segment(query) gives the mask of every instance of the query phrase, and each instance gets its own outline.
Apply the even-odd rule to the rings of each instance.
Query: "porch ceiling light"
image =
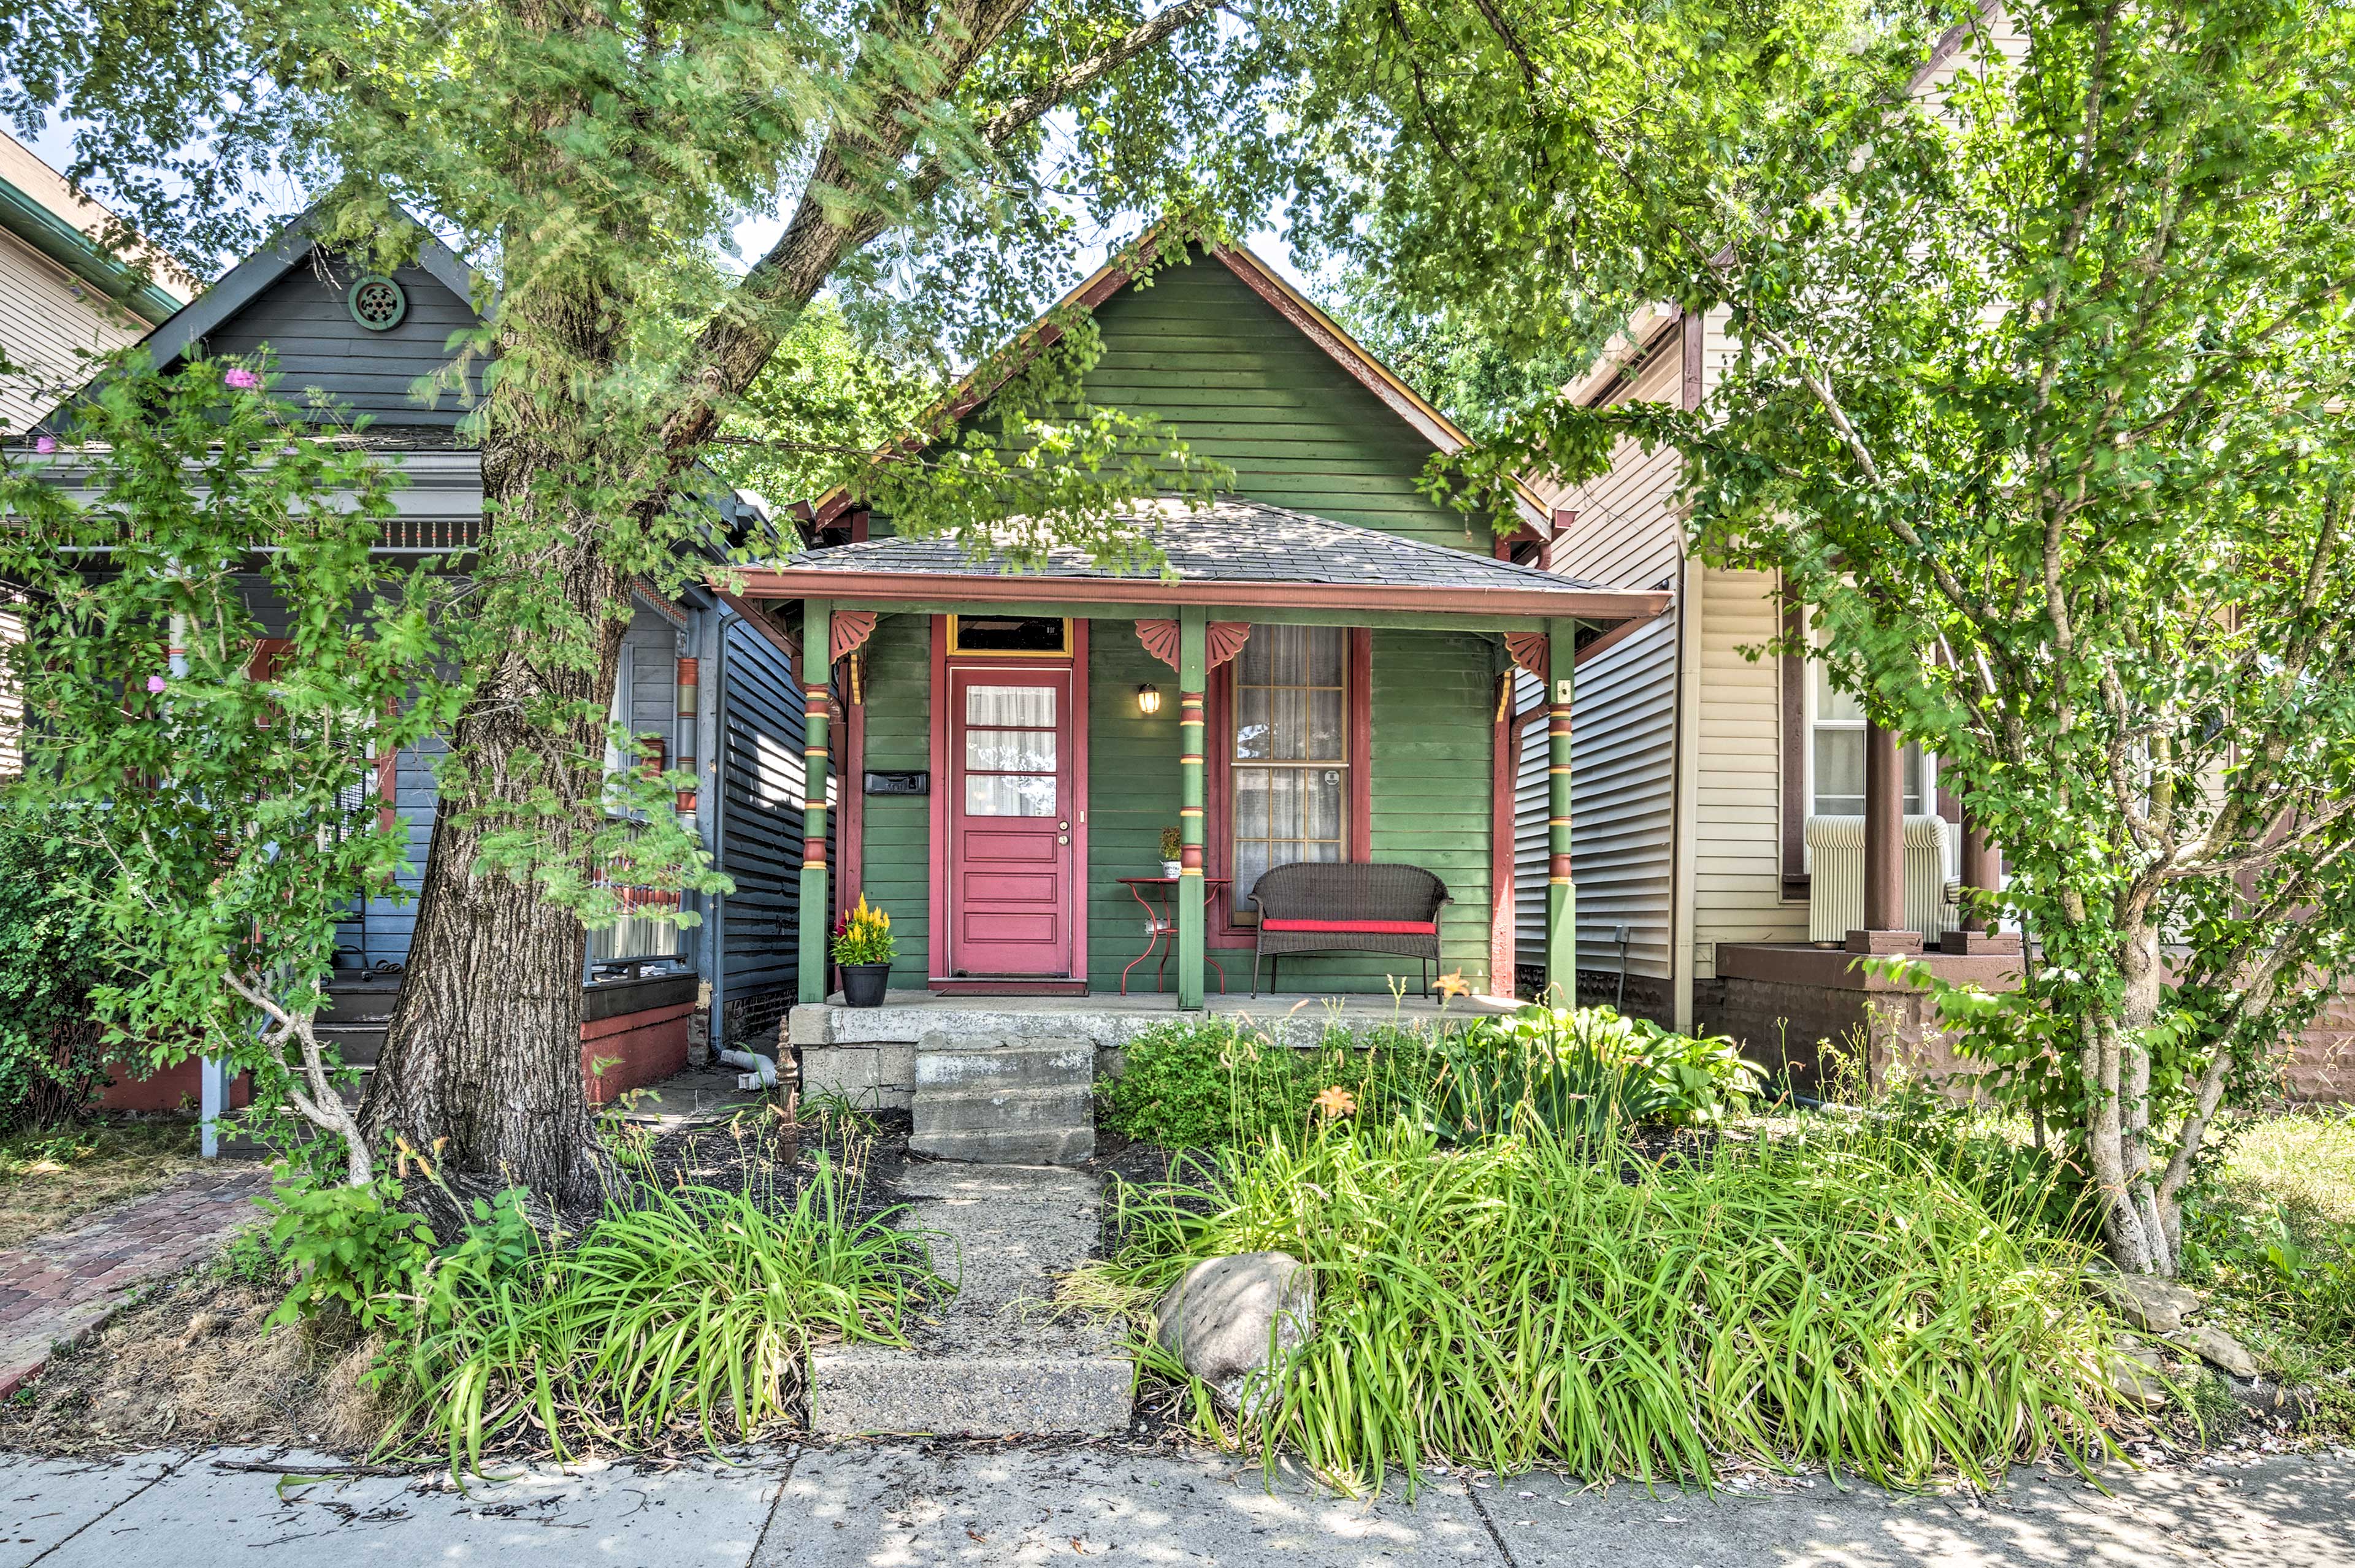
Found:
[[[1156,686],[1148,683],[1139,685],[1136,689],[1136,699],[1141,713],[1148,716],[1157,713],[1161,705],[1161,693]]]

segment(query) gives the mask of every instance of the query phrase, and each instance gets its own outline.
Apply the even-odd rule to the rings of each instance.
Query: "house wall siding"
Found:
[[[0,379],[0,423],[12,437],[21,435],[59,400],[60,389],[79,386],[89,378],[88,355],[108,352],[137,340],[148,328],[115,307],[96,290],[79,283],[69,272],[12,235],[0,232],[0,347],[19,373]]]
[[[1678,625],[1673,617],[1662,617],[1580,669],[1573,714],[1573,867],[1581,971],[1590,990],[1606,971],[1615,997],[1619,958],[1614,928],[1624,923],[1630,933],[1625,959],[1630,1008],[1657,1012],[1671,972],[1674,808],[1671,767],[1674,746]]]
[[[1199,257],[1156,273],[1149,286],[1123,291],[1094,310],[1103,356],[1083,379],[1086,394],[1095,403],[1168,421],[1199,458],[1224,464],[1238,496],[1390,533],[1489,553],[1493,539],[1487,523],[1433,502],[1418,486],[1432,449],[1423,437],[1217,261]],[[868,524],[876,538],[890,532],[890,519],[878,513]]]
[[[929,977],[930,857],[930,799],[918,796],[875,796],[863,799],[861,886],[869,901],[890,915],[897,949],[890,986],[922,990]],[[865,647],[864,769],[879,771],[928,770],[932,767],[929,746],[932,629],[930,616],[900,614],[881,618]],[[860,787],[864,781],[845,778],[844,789]],[[943,787],[944,781],[935,776],[932,787]]]
[[[1777,632],[1780,613],[1777,581],[1772,573],[1703,570],[1700,574],[1700,670],[1698,735],[1694,941],[1697,976],[1713,976],[1716,942],[1806,941],[1806,907],[1782,899],[1780,855],[1780,660],[1747,657],[1743,650],[1760,648]]]
[[[1673,1013],[1677,853],[1676,794],[1677,689],[1682,605],[1578,668],[1573,709],[1573,874],[1577,898],[1582,999],[1613,1001],[1621,995],[1616,926],[1629,927],[1625,997],[1627,1009],[1668,1020]],[[1681,472],[1678,453],[1625,441],[1616,447],[1609,471],[1568,491],[1561,504],[1578,514],[1548,552],[1554,571],[1614,586],[1678,589],[1683,576],[1682,524],[1675,500]],[[1541,964],[1545,801],[1538,791],[1518,805],[1517,838],[1522,845],[1521,893],[1518,935],[1523,964]],[[1683,325],[1667,328],[1605,402],[1680,401],[1684,394]]]
[[[1452,897],[1442,919],[1443,973],[1458,969],[1476,989],[1488,989],[1489,769],[1495,654],[1487,638],[1467,634],[1380,631],[1372,637],[1370,848],[1374,860],[1419,864],[1443,879]],[[1123,970],[1146,946],[1145,914],[1117,878],[1158,874],[1160,829],[1178,821],[1177,704],[1170,699],[1150,719],[1137,711],[1135,688],[1146,681],[1175,691],[1170,670],[1143,650],[1131,621],[1091,623],[1087,881],[1088,975],[1092,989],[1117,990]],[[919,989],[929,976],[930,801],[922,797],[867,798],[860,876],[867,897],[890,913],[899,944],[891,984]],[[926,617],[902,616],[882,620],[868,645],[865,767],[878,769],[929,769],[930,625]],[[1284,991],[1384,993],[1397,974],[1420,986],[1420,965],[1382,955],[1287,956],[1282,968]],[[1250,950],[1214,949],[1232,995],[1250,988]],[[1132,976],[1132,991],[1152,989],[1150,965]],[[935,769],[932,788],[947,783]]]
[[[381,334],[360,327],[348,314],[346,291],[356,273],[343,261],[324,263],[316,251],[308,261],[293,268],[206,338],[206,349],[214,356],[255,354],[266,344],[275,356],[282,393],[318,390],[352,413],[372,415],[381,423],[399,425],[455,425],[466,409],[455,389],[441,389],[430,402],[414,394],[421,379],[432,376],[452,361],[451,335],[479,325],[471,305],[419,266],[404,266],[392,274],[408,297],[408,310],[400,324]],[[478,376],[469,382],[478,391]]]
[[[804,699],[787,656],[740,618],[730,616],[722,631],[721,688],[724,764],[719,837],[722,866],[734,883],[721,908],[722,1034],[730,1043],[770,1034],[792,997],[797,976],[797,927],[802,848]]]

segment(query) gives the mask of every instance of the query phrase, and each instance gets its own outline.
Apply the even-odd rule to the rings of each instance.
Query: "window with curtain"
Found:
[[[964,691],[964,811],[967,816],[1042,817],[1057,816],[1058,737],[1055,688],[1043,685],[969,685]]]
[[[1272,867],[1302,861],[1337,862],[1346,858],[1348,787],[1348,632],[1339,627],[1255,625],[1234,667],[1231,748],[1230,752],[1231,869],[1238,907],[1261,875]]]
[[[1811,744],[1813,815],[1860,816],[1865,813],[1865,713],[1857,699],[1834,688],[1826,666],[1811,659],[1812,688]],[[1919,744],[1907,744],[1902,754],[1903,813],[1920,816],[1932,808],[1925,804],[1923,756]]]

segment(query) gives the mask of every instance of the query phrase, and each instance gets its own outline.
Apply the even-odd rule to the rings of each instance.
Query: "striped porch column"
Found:
[[[826,999],[829,956],[829,891],[826,845],[827,805],[831,606],[826,600],[805,600],[799,674],[805,696],[805,845],[799,892],[798,932],[798,1001],[805,1004],[820,1003]]]
[[[1550,623],[1548,641],[1548,846],[1549,849],[1546,940],[1547,968],[1546,1002],[1556,1007],[1576,1006],[1575,892],[1572,881],[1572,710],[1574,686],[1575,621],[1557,620]]]
[[[1175,898],[1178,930],[1178,1006],[1182,1009],[1200,1009],[1205,1004],[1205,910],[1204,885],[1207,645],[1207,612],[1198,607],[1179,611],[1179,704],[1181,869]]]

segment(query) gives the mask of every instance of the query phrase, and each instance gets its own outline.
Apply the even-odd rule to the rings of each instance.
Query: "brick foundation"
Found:
[[[1873,1087],[1884,1086],[1898,1069],[1912,1079],[1939,1083],[1967,1068],[1955,1054],[1952,1036],[1934,1022],[1929,998],[1918,990],[1852,971],[1849,954],[1799,944],[1720,944],[1716,976],[1695,984],[1695,1025],[1699,1033],[1728,1035],[1742,1046],[1745,1054],[1801,1095],[1820,1096],[1835,1069],[1834,1053],[1863,1061]],[[1923,955],[1942,978],[2000,990],[2018,985],[2017,955]]]
[[[2289,1099],[2307,1103],[2355,1103],[2355,980],[2342,987],[2308,1027],[2286,1064],[2283,1091]]]
[[[769,1047],[763,1055],[773,1051],[779,1043],[788,1012],[794,1007],[796,992],[791,987],[777,987],[748,997],[729,998],[725,1004],[724,1036],[730,1049]]]
[[[695,1010],[692,1001],[607,1018],[582,1025],[581,1067],[590,1102],[603,1104],[634,1089],[645,1087],[685,1070],[687,1063],[689,1017]],[[606,1063],[602,1074],[595,1070],[600,1061]]]
[[[98,1109],[110,1112],[170,1112],[201,1107],[201,1061],[190,1057],[172,1066],[144,1076],[134,1076],[123,1063],[110,1063],[107,1070],[112,1082],[99,1093]],[[251,1102],[250,1074],[240,1073],[230,1083],[230,1108],[242,1108]]]

